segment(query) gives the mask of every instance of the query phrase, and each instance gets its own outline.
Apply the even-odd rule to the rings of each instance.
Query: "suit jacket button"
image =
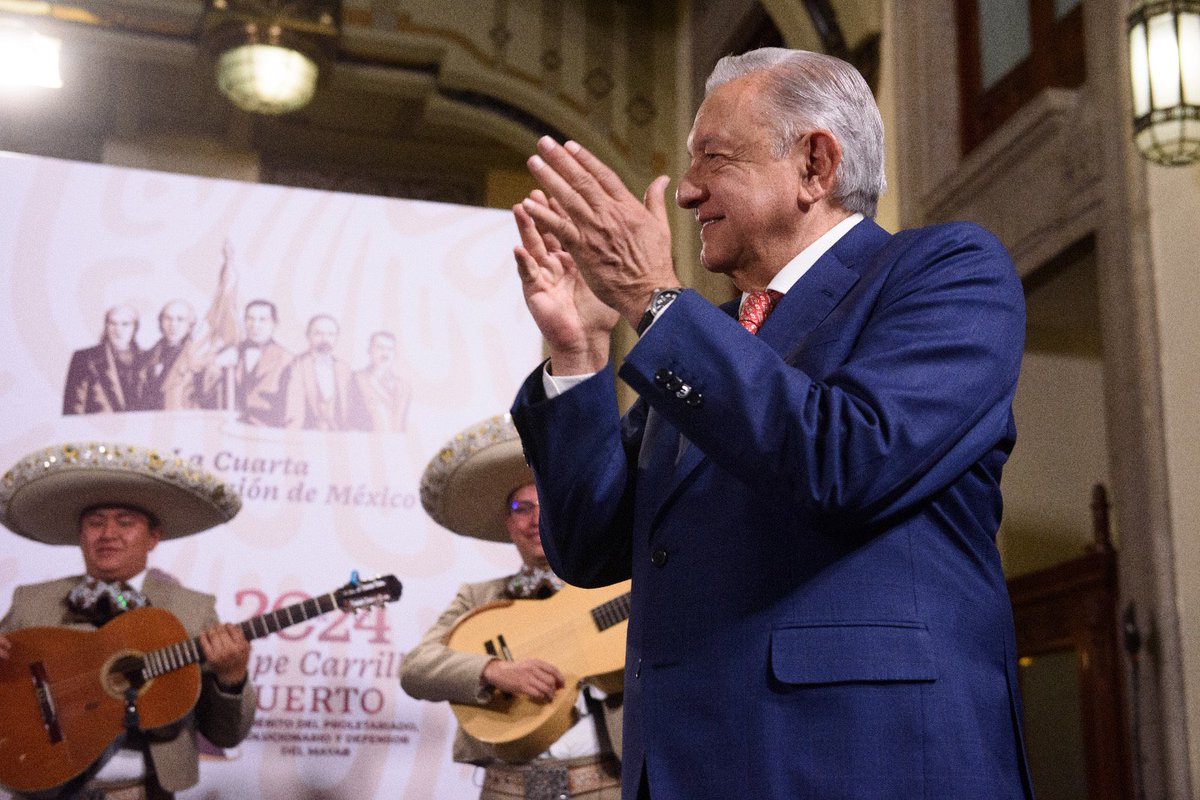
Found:
[[[699,408],[703,403],[703,395],[699,392],[693,392],[684,399],[685,404],[690,407]]]
[[[672,375],[663,385],[668,392],[675,392],[680,389],[680,387],[684,385],[683,381],[678,376]]]
[[[665,368],[660,368],[655,373],[653,378],[655,382],[660,385],[666,384],[668,380],[674,377],[674,373],[672,371]]]
[[[660,547],[654,550],[651,555],[651,563],[657,567],[662,567],[666,564],[668,556],[666,549]]]

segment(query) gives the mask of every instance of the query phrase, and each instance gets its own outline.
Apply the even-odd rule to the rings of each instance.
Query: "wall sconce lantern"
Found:
[[[1128,20],[1130,66],[1132,82],[1134,140],[1142,154],[1155,163],[1171,166],[1188,164],[1200,159],[1200,0],[1149,0],[1132,11]]]
[[[277,115],[291,112],[306,106],[313,97],[322,68],[328,68],[339,32],[340,0],[208,0],[204,26],[204,44],[214,63],[218,89],[238,107],[249,112]]]

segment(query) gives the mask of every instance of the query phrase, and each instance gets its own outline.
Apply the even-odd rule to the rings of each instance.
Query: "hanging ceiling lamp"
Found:
[[[327,68],[339,31],[340,3],[336,0],[210,0],[205,19],[205,45],[214,60],[218,89],[238,107],[246,111],[265,114],[283,114],[305,107],[313,98],[322,66]]]
[[[1200,0],[1153,0],[1143,3],[1132,11],[1128,19],[1130,65],[1132,82],[1134,138],[1139,149],[1148,160],[1168,166],[1188,164],[1200,159]]]

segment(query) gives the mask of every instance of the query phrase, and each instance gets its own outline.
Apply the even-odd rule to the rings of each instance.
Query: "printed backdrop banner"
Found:
[[[337,610],[254,642],[250,668],[260,707],[250,738],[232,750],[210,749],[201,762],[201,782],[181,798],[463,798],[475,795],[480,774],[449,761],[454,722],[447,705],[413,701],[399,688],[398,671],[405,652],[449,603],[460,583],[508,574],[520,564],[513,547],[459,537],[432,523],[419,504],[418,478],[439,447],[462,428],[506,410],[520,381],[540,358],[540,338],[524,308],[512,260],[516,229],[508,212],[213,180],[0,153],[0,353],[0,470],[33,450],[64,442],[112,441],[147,446],[205,467],[238,489],[245,507],[231,523],[195,536],[164,542],[151,555],[151,566],[217,597],[220,617],[236,622],[332,591],[358,575],[394,574],[404,586],[399,602],[350,617]],[[38,544],[0,529],[0,601],[6,609],[15,585],[83,572],[78,548]]]

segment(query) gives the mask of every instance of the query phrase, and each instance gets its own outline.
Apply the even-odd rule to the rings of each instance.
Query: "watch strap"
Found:
[[[660,313],[675,300],[682,291],[683,287],[670,287],[666,288],[658,288],[653,291],[647,307],[636,328],[636,333],[639,337],[643,335]]]

